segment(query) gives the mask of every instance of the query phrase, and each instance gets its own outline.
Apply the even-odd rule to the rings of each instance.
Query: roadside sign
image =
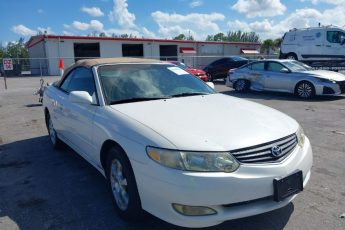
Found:
[[[5,71],[13,70],[13,63],[12,59],[8,58],[4,58],[3,61],[3,67]]]

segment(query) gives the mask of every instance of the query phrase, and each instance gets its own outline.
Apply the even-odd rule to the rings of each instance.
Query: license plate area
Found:
[[[303,174],[301,170],[298,171],[293,173],[286,177],[273,180],[274,190],[274,200],[278,202],[283,200],[288,197],[303,191]]]

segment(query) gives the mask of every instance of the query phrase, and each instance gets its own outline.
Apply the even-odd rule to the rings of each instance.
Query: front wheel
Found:
[[[47,126],[50,139],[52,144],[54,148],[58,149],[62,146],[62,142],[61,141],[58,137],[55,129],[51,118],[49,113],[47,113],[46,118],[47,122]]]
[[[298,97],[305,99],[309,99],[312,98],[315,94],[315,90],[313,85],[311,83],[307,82],[301,82],[296,86],[295,93]]]
[[[249,83],[248,81],[243,79],[238,79],[240,80],[235,81],[234,86],[235,91],[239,92],[243,92],[248,90],[249,88]]]
[[[113,147],[109,152],[107,163],[107,176],[113,197],[113,202],[116,210],[120,217],[126,220],[132,221],[140,219],[143,214],[140,200],[135,179],[133,171],[130,163],[127,157],[123,151],[119,148]]]

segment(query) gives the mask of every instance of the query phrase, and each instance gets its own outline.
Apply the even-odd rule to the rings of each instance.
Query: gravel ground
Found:
[[[111,203],[111,196],[103,177],[90,165],[69,148],[57,151],[52,148],[48,138],[43,115],[42,108],[33,92],[39,85],[39,78],[35,77],[8,78],[8,90],[4,90],[3,78],[0,78],[0,230],[21,229],[173,229],[178,228],[149,215],[141,223],[126,223],[117,217]],[[313,146],[314,160],[311,179],[306,189],[288,206],[272,212],[238,220],[228,221],[218,226],[206,229],[345,229],[345,218],[339,218],[345,211],[345,97],[319,97],[309,101],[298,100],[292,96],[284,94],[251,92],[244,94],[240,94],[224,86],[223,82],[216,82],[217,91],[233,96],[251,100],[277,109],[296,119],[303,127]],[[46,81],[51,82],[58,77],[45,77]]]

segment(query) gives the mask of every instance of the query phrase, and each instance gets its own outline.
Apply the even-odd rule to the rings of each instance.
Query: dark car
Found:
[[[210,82],[216,79],[226,79],[229,70],[232,69],[237,68],[243,65],[248,63],[249,61],[248,59],[238,56],[229,56],[231,57],[227,57],[219,59],[213,62],[204,68],[204,70],[207,74]]]

